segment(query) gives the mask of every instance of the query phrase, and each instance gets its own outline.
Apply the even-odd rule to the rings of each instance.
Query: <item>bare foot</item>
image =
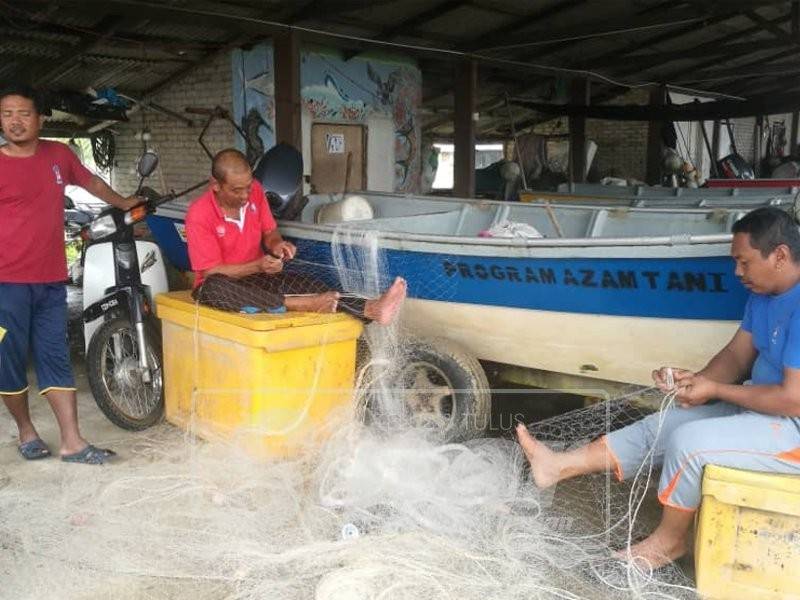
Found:
[[[331,313],[336,312],[340,295],[338,292],[332,291],[322,293],[308,296],[287,296],[285,299],[286,310],[302,312]]]
[[[551,450],[544,444],[533,437],[522,423],[517,425],[516,431],[519,443],[530,465],[535,484],[540,488],[546,488],[551,486],[559,481],[561,470],[557,463],[557,454]]]
[[[407,290],[407,285],[405,280],[401,277],[397,277],[389,289],[376,299],[367,301],[364,310],[364,316],[382,325],[388,325],[394,320],[406,296]]]
[[[657,529],[653,534],[630,548],[630,554],[626,548],[617,552],[615,556],[625,561],[632,560],[638,564],[647,565],[653,569],[657,569],[678,559],[688,552],[688,545],[685,537],[677,537],[662,533]]]

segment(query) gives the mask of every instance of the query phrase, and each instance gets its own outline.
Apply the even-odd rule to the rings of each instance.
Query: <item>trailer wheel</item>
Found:
[[[478,360],[450,341],[438,339],[407,338],[401,346],[402,357],[394,364],[385,366],[388,385],[383,386],[393,399],[401,399],[404,415],[412,425],[436,429],[445,441],[458,441],[479,436],[487,429],[491,407],[491,395],[487,378]],[[383,422],[395,415],[387,415],[379,393],[374,390],[365,395],[368,422]],[[378,370],[378,365],[372,365],[371,370]]]

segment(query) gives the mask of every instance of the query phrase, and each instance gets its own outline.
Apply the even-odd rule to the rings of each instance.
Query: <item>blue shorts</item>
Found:
[[[6,331],[0,340],[0,394],[15,394],[25,392],[28,388],[27,375],[28,355],[32,356],[41,395],[52,389],[76,390],[70,360],[67,327],[66,287],[61,283],[34,284],[14,283],[0,283],[0,327]]]

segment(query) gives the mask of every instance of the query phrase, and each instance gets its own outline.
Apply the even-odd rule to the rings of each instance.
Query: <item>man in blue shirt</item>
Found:
[[[701,481],[704,465],[711,464],[751,470],[800,474],[800,231],[789,213],[776,208],[757,208],[734,224],[731,253],[736,263],[736,275],[751,292],[742,322],[732,340],[698,373],[676,368],[660,368],[652,376],[662,392],[676,391],[676,405],[574,450],[557,454],[532,437],[523,425],[516,430],[538,487],[547,487],[576,475],[613,470],[619,480],[633,477],[652,450],[653,460],[662,467],[658,498],[664,507],[661,523],[649,537],[630,548],[630,556],[646,559],[655,569],[686,554],[688,534],[701,499]],[[669,371],[674,377],[674,388],[668,387]]]

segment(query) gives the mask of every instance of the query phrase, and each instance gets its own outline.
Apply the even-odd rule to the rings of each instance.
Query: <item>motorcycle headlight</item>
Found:
[[[114,233],[117,229],[112,215],[109,214],[98,218],[91,223],[90,227],[90,231],[92,239],[99,239]]]

